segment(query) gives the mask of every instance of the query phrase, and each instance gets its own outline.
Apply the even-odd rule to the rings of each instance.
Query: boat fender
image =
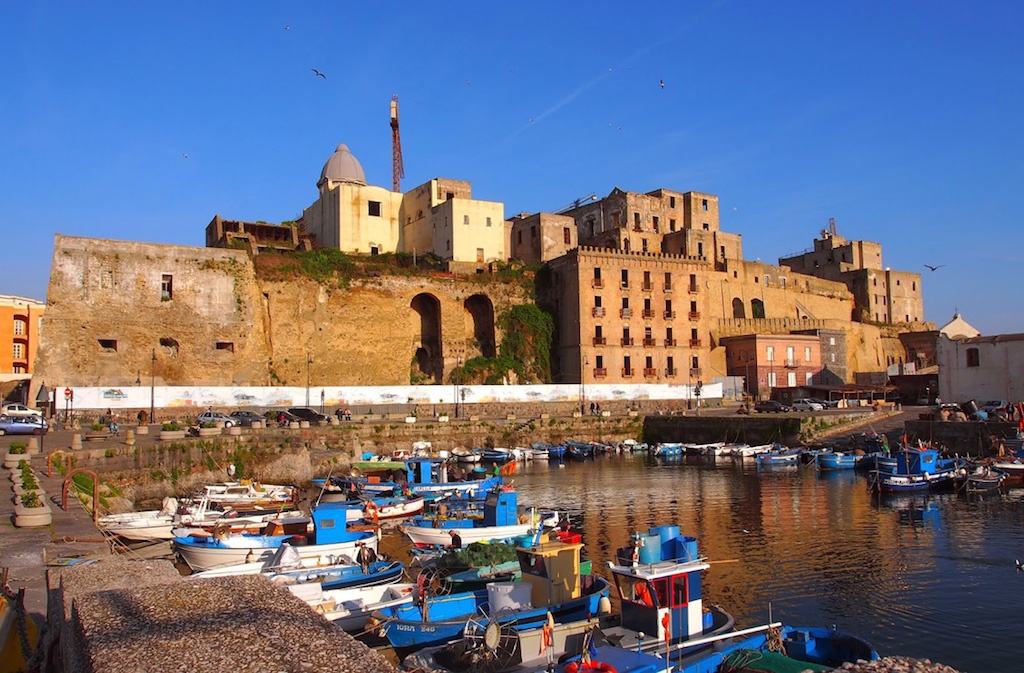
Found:
[[[584,662],[574,661],[566,664],[564,671],[567,673],[617,673],[617,670],[610,664],[606,662],[594,661]]]
[[[371,500],[368,500],[365,508],[367,513],[375,523],[379,521],[379,508],[377,504]]]
[[[598,603],[598,614],[603,615],[611,614],[611,604],[610,600],[608,596],[601,596]]]

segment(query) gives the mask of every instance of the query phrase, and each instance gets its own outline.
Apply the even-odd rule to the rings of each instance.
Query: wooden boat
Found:
[[[815,465],[820,470],[838,470],[855,469],[862,456],[858,456],[853,454],[829,449],[815,453]]]
[[[656,457],[674,457],[683,455],[685,451],[684,445],[680,443],[660,443],[655,446],[653,454]]]
[[[764,453],[757,454],[756,459],[758,467],[766,467],[792,465],[798,464],[805,451],[803,448],[789,448],[777,445],[771,450]]]
[[[610,611],[608,581],[598,577],[581,578],[579,567],[581,544],[556,541],[528,547],[516,547],[523,579],[519,583],[492,583],[484,590],[440,596],[426,596],[419,602],[376,611],[372,617],[380,626],[379,631],[395,649],[410,649],[440,644],[461,637],[469,622],[476,622],[482,632],[492,624],[500,629],[502,625],[516,630],[538,627],[548,622],[549,614],[555,623],[574,621]]]
[[[1006,473],[988,464],[975,465],[971,469],[962,468],[957,480],[957,489],[962,490],[969,494],[988,493],[998,491],[1006,479]]]
[[[458,463],[472,464],[481,462],[481,454],[472,449],[457,448],[452,450],[452,456]]]
[[[265,484],[246,480],[231,482],[226,482],[205,486],[201,496],[209,501],[212,507],[218,507],[222,509],[232,509],[236,511],[247,511],[267,509],[276,509],[282,507],[293,508],[297,501],[297,489],[292,486]]]
[[[463,545],[483,541],[512,539],[526,534],[540,523],[528,519],[521,522],[517,510],[517,494],[513,491],[491,491],[484,500],[483,518],[453,518],[443,519],[428,517],[416,517],[411,521],[401,526],[401,530],[419,547],[439,546],[444,547],[450,546],[452,540],[451,531],[457,532]]]
[[[177,554],[194,571],[269,560],[285,541],[295,547],[301,557],[328,559],[341,555],[354,558],[359,546],[366,545],[376,552],[378,539],[374,531],[348,532],[345,522],[343,508],[319,507],[312,514],[315,532],[309,545],[310,538],[303,534],[256,535],[241,533],[220,538],[192,536],[174,538],[172,545]]]
[[[953,487],[963,460],[941,458],[937,450],[925,448],[911,448],[895,452],[896,466],[890,470],[874,470],[869,480],[869,487],[876,492],[905,492],[935,490]]]
[[[166,498],[160,510],[122,513],[103,516],[96,523],[103,532],[134,541],[152,541],[169,540],[176,536],[175,530],[179,528],[190,528],[200,535],[210,535],[218,524],[228,525],[230,530],[237,531],[260,532],[269,522],[285,520],[309,522],[304,514],[296,510],[283,510],[259,513],[241,514],[236,510],[223,510],[209,509],[209,499],[203,498],[197,503],[179,505],[175,498]]]
[[[364,631],[368,619],[374,611],[396,607],[412,602],[416,595],[416,584],[410,583],[385,584],[342,589],[326,589],[318,583],[305,583],[286,586],[289,591],[309,604],[313,610],[346,631],[356,633]]]

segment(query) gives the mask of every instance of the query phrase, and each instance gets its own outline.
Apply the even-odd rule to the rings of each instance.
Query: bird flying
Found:
[[[311,68],[311,70],[315,75],[320,77],[326,79],[326,75],[314,68]]]
[[[190,156],[186,153],[183,153],[182,156],[187,159]]]
[[[290,29],[290,25],[285,25],[284,28],[284,30],[288,30]]]
[[[662,78],[659,82],[660,88],[663,89],[665,88],[665,84]]]
[[[934,272],[935,271],[940,268],[944,267],[946,265],[938,265],[934,266],[926,264],[924,264],[925,267]]]

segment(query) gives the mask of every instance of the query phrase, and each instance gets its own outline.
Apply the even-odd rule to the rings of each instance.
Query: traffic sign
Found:
[[[73,390],[68,387],[66,387],[64,391],[64,395],[66,400],[71,400],[73,397]]]

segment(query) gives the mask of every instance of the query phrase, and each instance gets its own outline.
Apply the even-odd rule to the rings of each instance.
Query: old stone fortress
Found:
[[[781,259],[778,265],[743,260],[742,235],[721,230],[717,196],[662,188],[642,194],[615,188],[605,198],[590,197],[559,213],[520,214],[506,220],[502,202],[474,200],[469,182],[437,178],[404,193],[368,184],[358,160],[341,144],[325,163],[317,185],[319,195],[297,222],[278,225],[213,219],[206,231],[206,248],[57,236],[35,379],[65,386],[132,386],[141,384],[207,386],[378,386],[449,382],[452,370],[477,355],[493,355],[503,339],[495,317],[514,305],[534,301],[552,312],[557,323],[552,382],[590,384],[660,383],[686,385],[727,376],[745,376],[749,392],[765,397],[769,388],[841,383],[920,358],[907,335],[934,327],[923,322],[921,275],[884,268],[880,243],[845,240],[831,221],[810,250]],[[395,252],[437,257],[447,265],[443,272],[416,275],[384,274],[331,284],[306,275],[282,278],[257,273],[258,259],[271,252],[323,247],[366,256]],[[543,265],[533,292],[517,284],[487,282],[492,273],[510,260]]]

